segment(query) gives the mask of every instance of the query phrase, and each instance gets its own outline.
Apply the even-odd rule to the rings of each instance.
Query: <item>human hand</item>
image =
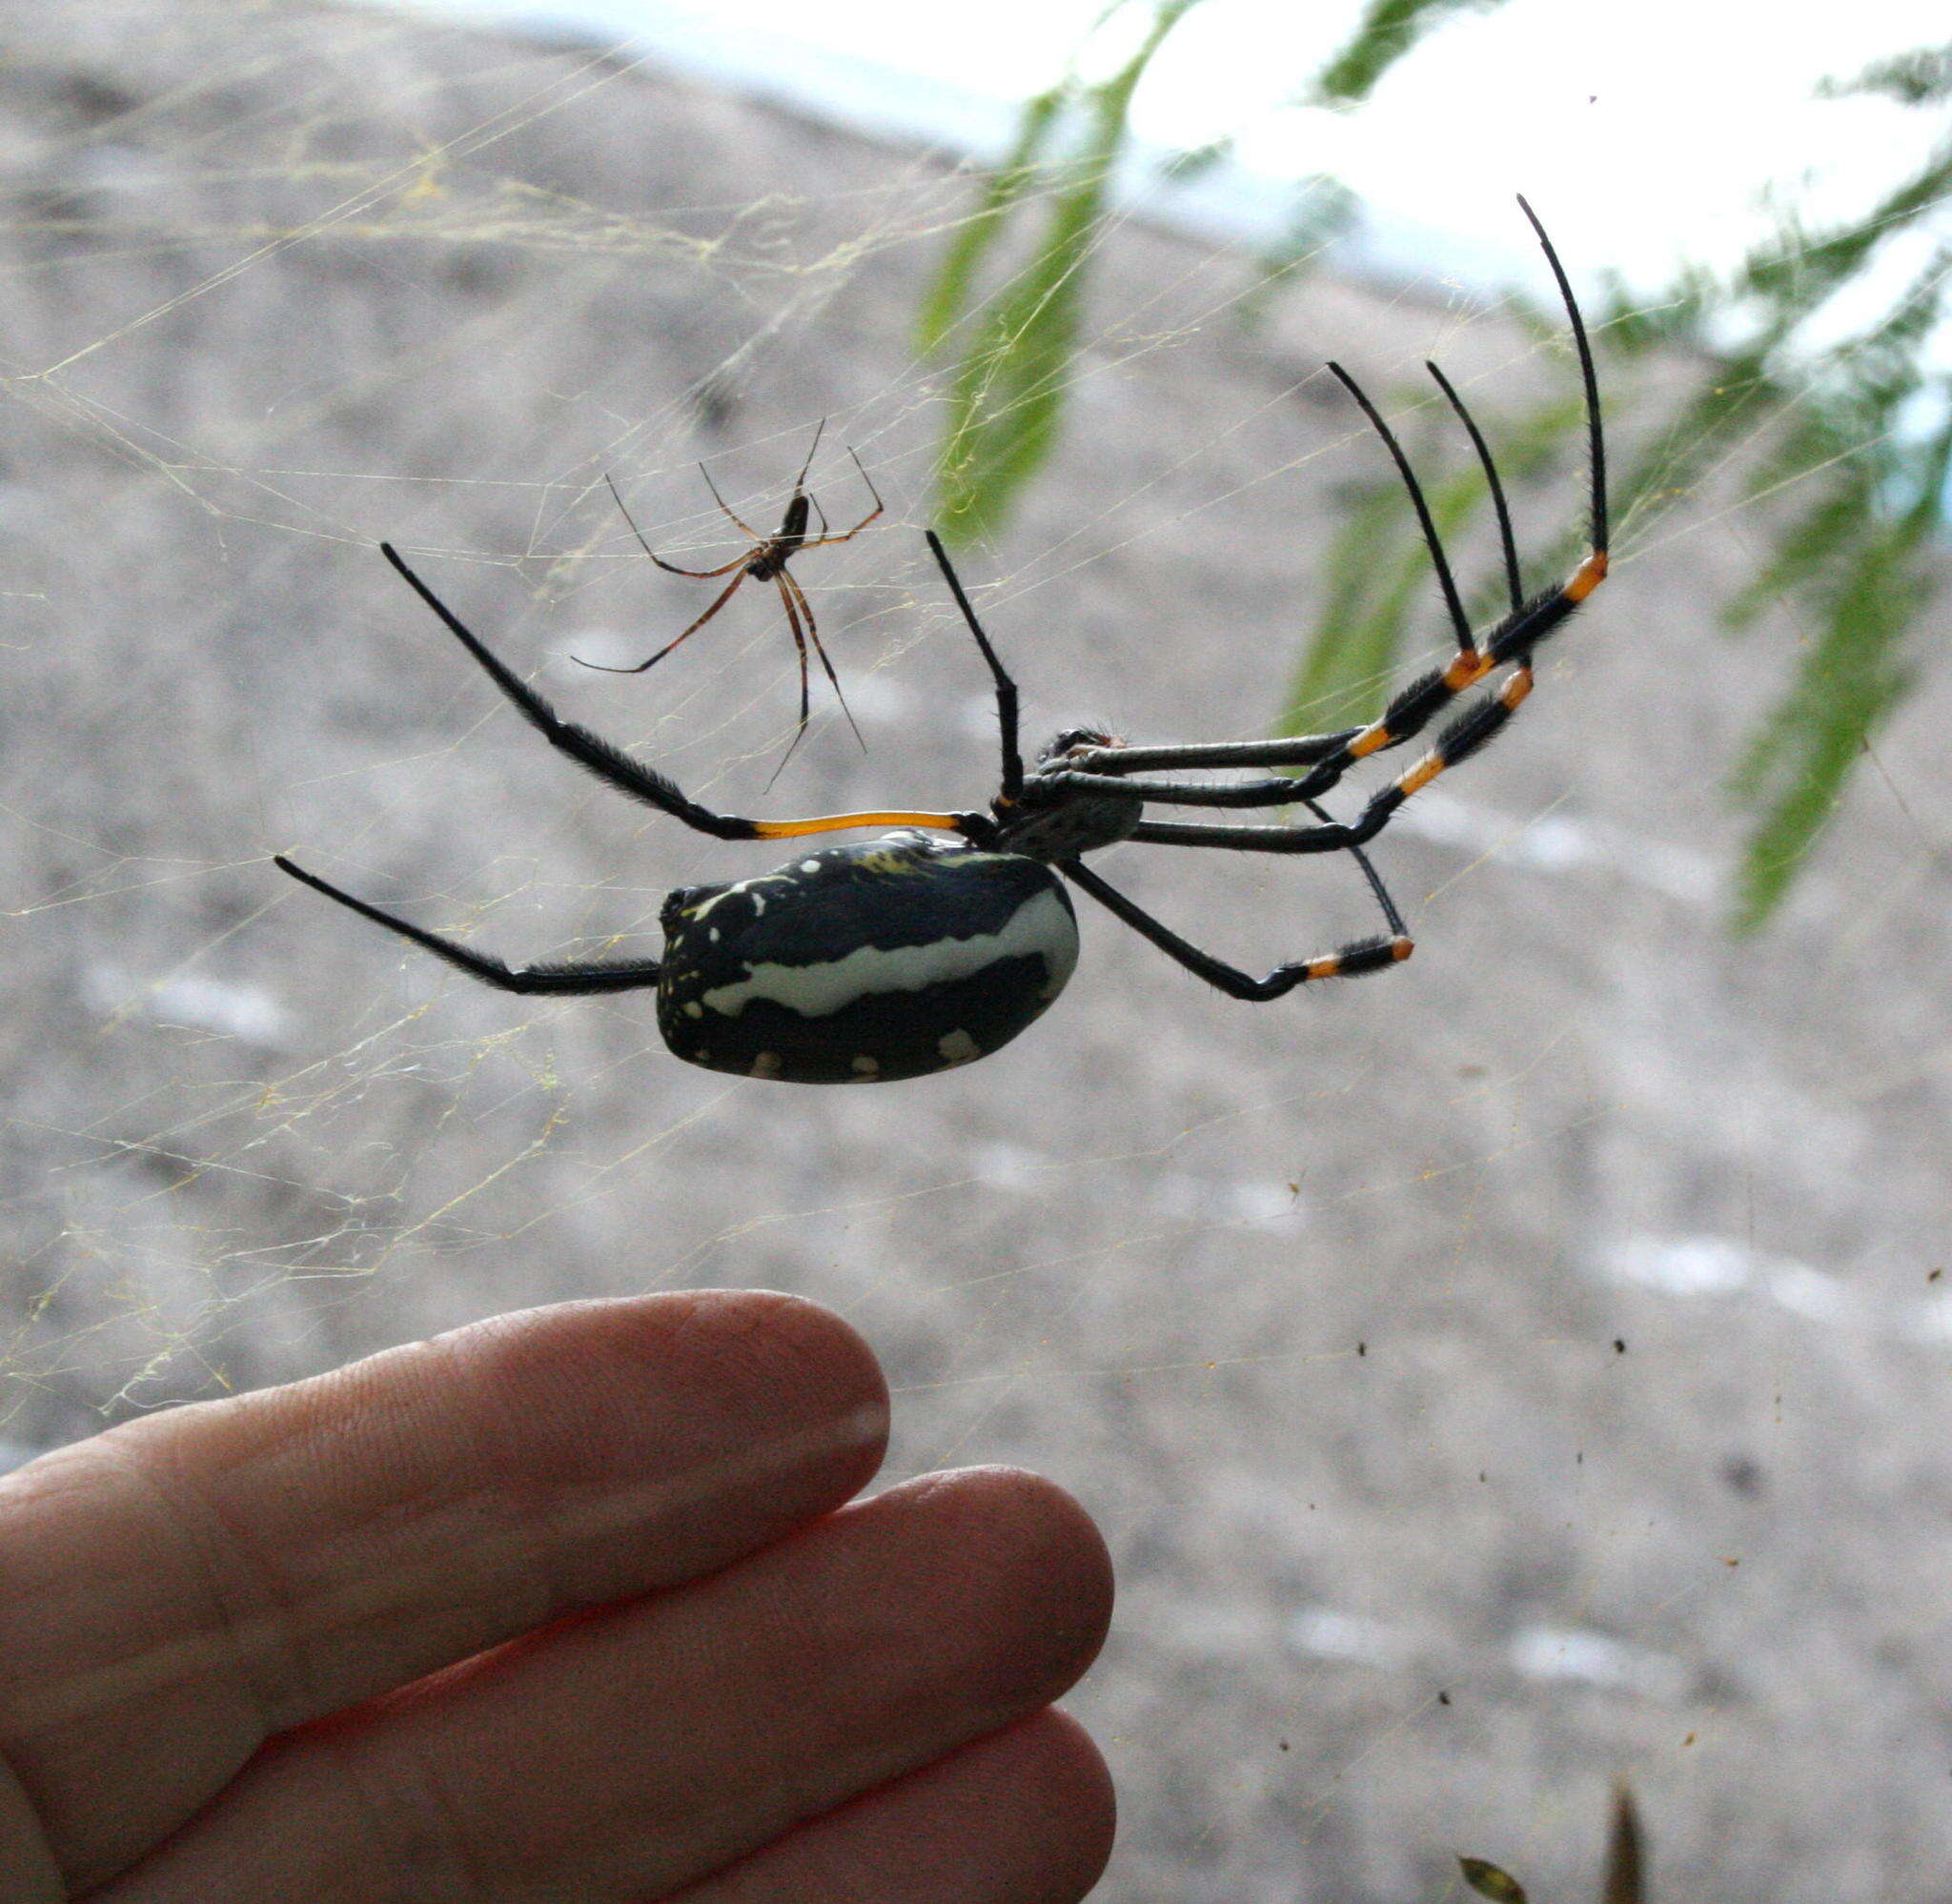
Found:
[[[146,1417],[44,1457],[0,1482],[0,1898],[24,1904],[342,1904],[683,1899],[683,1904],[1063,1904],[1088,1892],[1108,1850],[1113,1807],[1103,1765],[1083,1731],[1049,1706],[1094,1656],[1109,1616],[1109,1564],[1083,1510],[1044,1480],[1003,1469],[932,1475],[847,1507],[884,1453],[887,1390],[866,1345],[827,1311],[784,1296],[705,1291],[565,1306],[499,1318],[295,1386]]]

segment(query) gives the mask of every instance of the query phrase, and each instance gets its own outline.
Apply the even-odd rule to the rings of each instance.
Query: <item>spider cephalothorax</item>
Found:
[[[1531,692],[1534,650],[1573,615],[1607,574],[1608,517],[1598,384],[1580,312],[1550,240],[1522,198],[1566,305],[1581,370],[1591,459],[1590,550],[1563,584],[1525,596],[1503,487],[1480,431],[1441,371],[1429,369],[1468,433],[1486,475],[1498,525],[1511,609],[1482,638],[1472,628],[1416,477],[1390,428],[1347,373],[1331,365],[1381,435],[1404,481],[1427,541],[1458,646],[1452,658],[1396,691],[1377,719],[1333,733],[1247,741],[1131,746],[1094,727],[1061,731],[1027,773],[1018,746],[1018,694],[935,535],[927,541],[991,676],[1001,738],[1002,780],[986,812],[880,810],[770,822],[717,813],[589,730],[564,719],[474,636],[390,546],[383,553],[521,714],[557,748],[613,787],[696,830],[722,840],[783,840],[873,826],[901,828],[859,846],[808,850],[766,875],[671,893],[662,909],[663,959],[513,966],[354,897],[279,856],[291,876],[493,986],[515,993],[578,995],[657,987],[661,1031],[675,1055],[711,1069],[804,1083],[889,1081],[949,1068],[994,1051],[1040,1016],[1070,978],[1078,947],[1068,881],[1194,975],[1233,998],[1264,1003],[1312,981],[1389,969],[1413,950],[1403,921],[1363,850],[1414,793],[1491,741]],[[1367,879],[1388,930],[1254,978],[1184,940],[1085,865],[1083,855],[1122,842],[1278,854],[1349,853]],[[1429,749],[1341,822],[1320,803],[1356,765],[1414,738],[1461,699]],[[1308,809],[1309,822],[1218,824],[1147,818],[1151,807]],[[1181,779],[1234,770],[1274,770],[1246,779]]]

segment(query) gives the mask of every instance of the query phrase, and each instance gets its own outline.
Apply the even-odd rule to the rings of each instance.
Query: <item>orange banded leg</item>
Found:
[[[1254,978],[1191,944],[1149,915],[1078,861],[1061,862],[1065,874],[1109,911],[1190,972],[1229,996],[1248,1002],[1267,1002],[1283,996],[1305,983],[1336,977],[1352,977],[1385,970],[1410,958],[1414,945],[1401,929],[1352,942],[1332,953],[1277,966],[1262,979]]]
[[[1293,854],[1343,851],[1362,846],[1379,833],[1408,799],[1487,744],[1499,732],[1531,692],[1534,678],[1528,666],[1515,667],[1495,694],[1460,715],[1439,737],[1435,745],[1388,786],[1376,792],[1354,821],[1306,826],[1223,826],[1144,820],[1128,836],[1132,841]]]
[[[1474,649],[1405,687],[1374,722],[1344,738],[1305,775],[1230,783],[1157,780],[1056,768],[1038,776],[1041,782],[1069,794],[1120,793],[1168,804],[1230,807],[1287,805],[1329,792],[1355,761],[1413,738],[1440,708],[1483,679],[1494,664],[1487,651]],[[1118,757],[1108,749],[1091,758],[1110,764]]]

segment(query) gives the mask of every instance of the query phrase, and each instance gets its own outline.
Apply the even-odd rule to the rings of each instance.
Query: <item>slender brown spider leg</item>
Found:
[[[804,488],[805,480],[824,433],[826,418],[823,416],[818,423],[801,472],[796,478],[793,493],[797,494]]]
[[[827,533],[825,519],[823,513],[823,533],[819,537],[807,539],[801,544],[803,549],[844,542],[852,538],[884,513],[884,502],[854,450],[849,445],[849,451],[875,504],[874,509],[844,534],[836,535]]]
[[[625,504],[611,476],[606,471],[604,479],[616,503],[642,551],[654,563],[666,572],[691,578],[714,578],[727,573],[746,560],[749,552],[742,553],[727,563],[706,571],[693,571],[669,563],[656,554]]]
[[[743,566],[707,609],[678,636],[640,663],[621,667],[589,661],[579,656],[572,656],[578,664],[596,671],[622,674],[641,674],[666,656],[712,618],[739,589],[748,573]]]
[[[706,465],[702,461],[698,465],[716,502],[722,513],[759,547],[763,547],[769,539],[743,522],[727,505],[719,492]],[[747,551],[748,557],[754,552]]]
[[[779,578],[783,588],[790,587],[803,619],[808,640],[826,676],[858,743],[866,751],[865,744],[846,701],[837,676],[819,635],[815,616],[803,590],[788,570],[783,570]],[[789,619],[793,613],[789,607]]]
[[[810,715],[810,690],[806,641],[788,585],[786,571],[783,568],[774,577],[787,618],[789,628],[796,646],[800,681],[800,712],[794,735],[767,780],[765,790],[768,794],[794,754],[807,730]]]
[[[793,745],[797,745],[808,723],[810,712],[810,685],[806,638],[792,595],[786,572],[783,569],[774,578],[785,612],[798,657],[800,690],[800,707],[797,730]]]

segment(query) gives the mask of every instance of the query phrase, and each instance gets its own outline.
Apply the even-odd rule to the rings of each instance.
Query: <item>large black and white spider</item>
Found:
[[[1234,998],[1265,1003],[1316,980],[1386,970],[1412,953],[1405,923],[1362,851],[1413,794],[1490,742],[1531,691],[1531,657],[1606,577],[1608,531],[1603,439],[1596,375],[1579,308],[1547,233],[1521,198],[1566,305],[1583,380],[1592,481],[1589,552],[1563,584],[1525,597],[1504,492],[1483,436],[1443,373],[1428,367],[1470,435],[1488,479],[1500,535],[1511,609],[1481,639],[1472,628],[1418,483],[1393,434],[1347,373],[1332,365],[1386,443],[1416,511],[1455,634],[1457,654],[1396,692],[1376,720],[1337,732],[1269,740],[1132,746],[1091,729],[1060,732],[1027,772],[1018,746],[1018,690],[981,625],[937,537],[926,537],[992,679],[1003,750],[1001,784],[986,812],[873,811],[769,821],[720,814],[689,799],[670,780],[557,713],[483,645],[387,544],[382,553],[521,713],[560,752],[618,790],[715,839],[774,841],[872,826],[903,829],[864,844],[815,851],[760,877],[673,891],[662,903],[663,959],[513,966],[356,898],[278,855],[289,875],[498,989],[525,994],[584,995],[657,987],[660,1029],[675,1056],[714,1070],[803,1083],[884,1082],[944,1070],[999,1049],[1045,1012],[1071,975],[1079,943],[1068,880],[1201,980]],[[1256,978],[1198,948],[1149,914],[1084,864],[1084,855],[1122,842],[1283,854],[1351,853],[1370,882],[1388,930]],[[1432,747],[1343,823],[1318,804],[1360,760],[1413,739],[1452,703],[1507,665],[1501,680],[1443,726]],[[1150,805],[1242,809],[1308,806],[1312,823],[1214,824],[1146,818]],[[1282,769],[1275,777],[1219,780],[1151,777],[1245,768]]]

